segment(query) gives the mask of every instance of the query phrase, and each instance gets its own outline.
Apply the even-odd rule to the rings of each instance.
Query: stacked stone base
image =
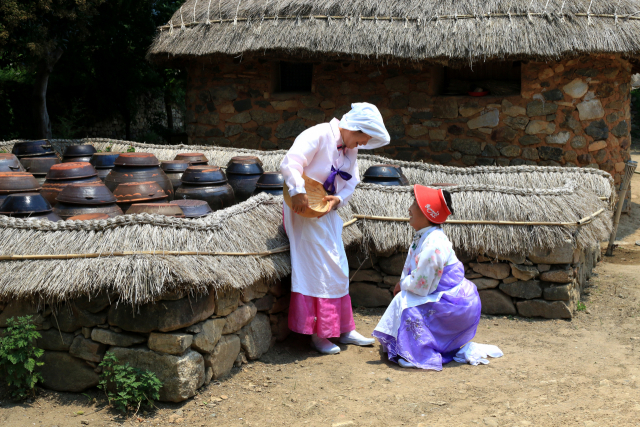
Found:
[[[45,350],[41,371],[45,387],[60,391],[79,392],[97,385],[101,369],[99,365],[107,351],[114,353],[120,362],[154,372],[163,383],[159,400],[178,402],[194,396],[197,389],[215,379],[226,377],[234,367],[260,357],[278,340],[285,339],[288,333],[286,312],[289,303],[290,287],[285,280],[268,285],[261,281],[242,291],[234,289],[211,291],[206,295],[197,297],[172,293],[164,295],[155,303],[133,308],[125,304],[115,305],[115,296],[103,294],[90,298],[81,298],[56,307],[45,306],[40,309],[24,301],[0,302],[0,334],[4,334],[8,318],[32,314],[42,337],[36,341],[38,347]]]
[[[539,317],[551,319],[568,319],[572,318],[584,287],[600,257],[600,248],[576,250],[568,243],[551,251],[534,250],[527,256],[496,257],[490,254],[474,257],[458,254],[465,267],[465,277],[476,285],[482,302],[482,313],[494,315],[518,315],[526,317]],[[354,305],[369,307],[385,307],[391,302],[393,288],[400,278],[406,257],[406,253],[374,254],[367,255],[362,252],[348,254],[351,281],[350,292]]]

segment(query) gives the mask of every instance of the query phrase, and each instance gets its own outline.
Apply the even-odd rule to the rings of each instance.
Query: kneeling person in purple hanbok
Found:
[[[414,185],[415,200],[409,210],[410,224],[416,232],[405,263],[401,278],[394,291],[395,296],[372,334],[380,341],[389,359],[403,367],[442,370],[442,365],[451,361],[461,347],[474,337],[480,320],[481,302],[475,285],[464,278],[464,266],[456,257],[450,241],[439,227],[453,211],[450,194],[446,191]]]

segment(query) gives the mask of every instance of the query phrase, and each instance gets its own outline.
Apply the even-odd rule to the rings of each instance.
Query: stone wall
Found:
[[[97,385],[101,368],[99,364],[107,351],[113,352],[120,362],[155,372],[163,384],[160,394],[160,400],[178,402],[194,396],[197,389],[215,379],[223,378],[229,374],[234,365],[238,366],[264,354],[276,340],[283,340],[288,334],[286,311],[289,303],[290,285],[285,281],[278,281],[268,285],[260,281],[242,292],[234,289],[213,291],[199,297],[177,294],[167,294],[153,304],[147,304],[135,309],[125,304],[112,303],[118,296],[101,294],[92,298],[80,298],[59,306],[38,308],[23,301],[0,302],[0,337],[4,332],[8,318],[32,314],[42,336],[37,342],[37,346],[45,351],[40,370],[44,379],[43,386],[60,391],[79,392]]]
[[[599,248],[581,251],[574,249],[569,243],[552,251],[535,251],[527,256],[503,258],[481,256],[471,257],[458,253],[458,257],[465,267],[465,277],[476,285],[482,302],[482,313],[496,315],[518,315],[526,317],[560,318],[571,319],[583,289],[601,255]],[[387,306],[391,300],[393,288],[400,279],[407,253],[396,253],[386,256],[366,255],[361,252],[348,254],[351,281],[350,293],[353,304],[358,306],[373,307]]]
[[[273,93],[276,64],[261,58],[245,57],[242,61],[194,62],[188,68],[186,124],[190,143],[257,149],[288,149],[297,135],[308,127],[342,115],[348,111],[352,102],[365,101],[376,104],[380,108],[393,142],[376,153],[401,160],[423,161],[456,166],[485,165],[562,165],[600,168],[611,173],[619,183],[625,160],[629,159],[630,135],[630,92],[631,67],[628,61],[613,55],[600,55],[549,63],[526,62],[521,67],[521,94],[516,96],[456,97],[437,96],[441,88],[442,67],[429,65],[419,68],[340,62],[315,64],[311,94]]]

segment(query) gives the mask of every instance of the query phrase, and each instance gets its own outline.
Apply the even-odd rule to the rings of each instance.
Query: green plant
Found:
[[[127,363],[123,365],[118,363],[117,357],[112,352],[107,352],[100,364],[102,370],[98,387],[104,391],[110,404],[112,404],[120,411],[125,412],[130,408],[136,407],[136,413],[141,405],[153,406],[153,401],[159,399],[159,391],[162,386],[162,383],[153,372],[132,367]]]
[[[58,118],[57,123],[54,123],[54,137],[62,139],[71,139],[77,136],[80,127],[80,123],[85,119],[85,110],[80,100],[75,100],[72,104],[71,108],[67,111],[67,114]]]
[[[42,381],[42,376],[34,371],[37,366],[41,366],[45,363],[36,361],[44,354],[44,350],[37,348],[35,344],[36,340],[42,336],[36,331],[36,327],[33,323],[31,315],[25,317],[11,318],[7,320],[7,326],[5,338],[0,338],[0,374],[12,389],[11,394],[13,398],[23,399],[29,396],[35,396],[35,386],[38,381]]]
[[[577,303],[576,310],[579,311],[584,311],[586,310],[586,306],[583,302],[579,301]]]
[[[127,151],[128,153],[135,152],[135,148],[133,146],[129,146],[127,149]]]

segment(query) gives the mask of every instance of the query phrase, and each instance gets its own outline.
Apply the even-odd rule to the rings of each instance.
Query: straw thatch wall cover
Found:
[[[286,54],[321,58],[347,56],[373,59],[430,60],[449,61],[454,60],[473,61],[490,58],[554,58],[590,53],[618,53],[632,56],[640,53],[640,8],[637,1],[627,0],[604,1],[582,0],[384,0],[377,1],[364,0],[187,0],[166,25],[162,26],[148,54],[152,60],[162,60],[172,57],[194,57],[219,54],[236,55],[249,52]]]
[[[470,255],[487,254],[494,256],[527,255],[537,249],[552,249],[562,245],[567,241],[573,242],[576,248],[587,248],[596,247],[612,233],[611,212],[606,204],[589,191],[582,189],[573,181],[561,187],[545,189],[528,189],[491,185],[462,185],[446,188],[451,194],[455,213],[448,218],[453,221],[506,221],[532,223],[575,223],[602,210],[585,224],[580,226],[542,225],[507,225],[450,223],[443,225],[443,230],[457,250]],[[408,216],[408,209],[414,199],[412,187],[387,187],[370,184],[359,184],[349,205],[357,215],[378,216],[395,218]],[[371,242],[378,252],[388,252],[393,249],[406,251],[412,241],[413,231],[407,223],[395,221],[363,220],[358,222],[366,242]]]
[[[241,253],[261,253],[288,247],[288,240],[282,228],[282,198],[261,194],[247,201],[198,220],[180,219],[148,214],[126,215],[100,221],[27,221],[0,215],[0,256],[31,255],[57,255],[64,258],[70,255],[102,254],[95,258],[0,261],[0,299],[40,297],[46,300],[64,300],[88,293],[93,295],[106,291],[119,295],[121,301],[138,304],[155,300],[164,293],[176,290],[193,293],[206,292],[210,286],[243,288],[263,279],[267,281],[284,277],[290,274],[289,254],[286,250],[265,256],[201,255],[167,255],[162,252],[173,251]],[[361,241],[362,235],[357,227],[345,227],[342,238],[347,246]],[[110,255],[127,251],[155,252],[154,254]],[[349,208],[339,211],[345,221],[353,215]]]
[[[605,171],[591,168],[522,166],[506,167],[493,166],[483,167],[453,167],[417,162],[406,162],[374,155],[358,154],[359,169],[361,176],[370,165],[391,163],[401,166],[410,183],[427,185],[437,183],[492,185],[525,188],[550,188],[561,187],[568,181],[575,181],[583,188],[590,190],[600,197],[612,203],[615,196],[613,177]],[[262,160],[265,171],[278,171],[286,150],[264,151],[228,147],[181,145],[177,146],[157,145],[126,141],[98,138],[87,138],[74,140],[50,140],[58,153],[62,153],[67,145],[90,144],[101,150],[106,150],[109,146],[112,152],[125,152],[130,145],[139,151],[152,153],[161,160],[173,160],[177,153],[192,152],[203,152],[212,164],[224,167],[232,157],[240,155],[258,156]],[[0,142],[0,150],[11,151],[14,143],[22,140]]]
[[[28,221],[0,216],[0,256],[35,255],[102,254],[94,258],[0,261],[0,300],[15,298],[41,298],[48,301],[69,299],[81,295],[107,291],[116,293],[123,302],[139,304],[155,300],[164,293],[176,290],[193,293],[206,292],[210,286],[243,288],[260,279],[270,280],[290,274],[289,254],[285,251],[264,256],[212,255],[166,255],[163,251],[258,253],[285,247],[289,242],[281,227],[282,198],[261,194],[243,203],[212,214],[201,220],[188,220],[146,215],[127,215],[103,221],[66,222]],[[518,167],[460,169],[461,175],[455,176],[452,168],[414,163],[404,169],[422,170],[426,177],[444,176],[461,185],[447,188],[452,192],[455,214],[451,219],[472,221],[483,220],[542,222],[547,225],[446,224],[444,230],[456,247],[472,254],[489,253],[499,256],[528,253],[536,248],[551,249],[570,241],[579,249],[592,247],[608,237],[611,229],[611,211],[607,202],[600,200],[594,188],[611,195],[611,176],[599,171],[571,168],[529,168],[523,173]],[[355,215],[372,215],[388,217],[405,217],[412,198],[411,187],[385,187],[360,183],[349,206],[339,211],[345,223]],[[412,231],[406,222],[361,220],[343,230],[345,246],[372,244],[377,251],[406,250],[411,241]],[[204,151],[215,163],[224,164],[229,157],[240,154],[258,154],[267,164],[278,165],[282,154],[208,147],[208,151],[190,145],[180,151]],[[135,145],[164,158],[173,158],[177,150],[173,147]],[[148,251],[156,253],[146,254],[108,256],[113,252]],[[569,181],[553,184],[571,176],[583,179],[580,183]],[[602,212],[581,225],[575,225],[578,221],[598,212]],[[504,185],[481,181],[492,176]],[[120,143],[125,148],[133,143],[111,141],[115,148]],[[372,163],[390,160],[369,156]],[[11,147],[11,143],[0,143],[0,149]],[[480,169],[467,175],[461,172]],[[60,141],[53,141],[54,145],[60,148]],[[415,171],[414,179],[421,176]]]

